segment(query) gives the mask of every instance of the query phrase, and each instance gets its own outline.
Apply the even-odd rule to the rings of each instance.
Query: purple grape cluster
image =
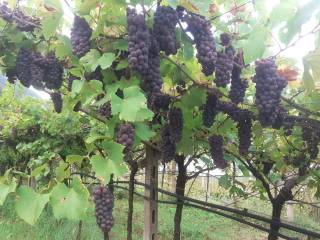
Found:
[[[80,58],[90,51],[91,45],[91,40],[92,30],[86,20],[78,16],[75,16],[73,25],[71,31],[71,42],[73,50],[73,52],[76,56]]]
[[[211,156],[216,166],[221,169],[225,169],[227,166],[228,165],[224,158],[223,141],[223,140],[222,136],[214,135],[210,137],[209,137],[208,141],[209,143]]]
[[[211,127],[214,122],[216,116],[218,112],[217,109],[218,99],[217,95],[213,92],[208,92],[207,98],[206,102],[203,107],[203,112],[202,117],[204,126],[209,127]]]
[[[61,113],[63,104],[63,101],[61,93],[57,92],[54,92],[50,94],[52,100],[54,105],[54,108],[57,113]]]
[[[160,146],[162,153],[162,161],[165,163],[167,163],[174,159],[176,151],[176,144],[173,140],[171,133],[171,129],[169,125],[167,124],[162,128],[161,135],[161,142]]]
[[[148,56],[150,41],[149,31],[145,21],[144,15],[140,14],[137,14],[136,10],[134,9],[127,8],[127,14],[128,36],[129,54],[128,59],[130,68],[136,71],[141,74],[145,74],[148,70],[149,65]]]
[[[117,129],[117,135],[116,133],[117,142],[125,147],[123,152],[125,156],[124,157],[125,161],[128,161],[134,144],[135,136],[135,131],[133,126],[129,123],[122,123],[124,124],[120,124]]]
[[[109,119],[112,117],[112,113],[111,102],[109,101],[100,106],[98,110],[98,114],[104,118]]]
[[[110,190],[107,187],[100,185],[94,189],[93,194],[93,198],[95,205],[95,211],[96,221],[99,227],[102,231],[102,232],[107,233],[110,231],[114,224],[114,219],[112,213],[113,213],[114,201],[114,197]]]
[[[215,82],[218,87],[225,87],[230,83],[231,75],[233,67],[234,55],[234,50],[232,47],[228,47],[223,51],[218,52],[216,64],[215,78]]]
[[[278,75],[277,71],[277,67],[274,59],[264,59],[256,62],[255,75],[253,80],[256,84],[256,105],[259,111],[259,119],[262,126],[266,126],[273,125],[281,111],[280,104],[280,99],[282,90],[286,87],[287,83],[284,78]]]
[[[221,45],[224,46],[228,46],[230,45],[232,40],[231,36],[227,33],[222,33],[220,36]]]
[[[320,131],[309,126],[303,126],[302,131],[302,137],[306,144],[307,150],[311,159],[316,159],[319,153],[319,149],[318,145],[320,144]]]
[[[31,51],[27,49],[21,48],[18,53],[16,59],[16,68],[17,76],[21,83],[26,87],[30,87],[31,83],[31,78],[30,65],[32,61]]]
[[[248,87],[248,81],[244,79],[241,79],[242,66],[244,65],[243,58],[239,55],[238,54],[234,60],[234,65],[232,70],[231,81],[231,88],[229,94],[229,96],[232,102],[236,104],[242,103],[244,100],[246,90]]]
[[[250,112],[243,110],[242,114],[243,115],[239,117],[239,120],[237,126],[238,130],[239,146],[239,153],[242,155],[247,155],[250,147],[251,146],[252,128],[252,120]]]
[[[212,27],[210,22],[206,20],[203,16],[197,15],[198,14],[188,13],[184,14],[183,9],[177,11],[182,21],[187,22],[187,30],[193,35],[195,44],[196,44],[197,54],[196,56],[198,60],[202,67],[202,71],[207,77],[213,74],[215,68],[215,64],[217,59],[217,55],[214,37],[211,31]]]
[[[159,43],[160,49],[165,52],[166,55],[176,54],[179,47],[176,37],[175,28],[178,22],[178,14],[174,9],[169,6],[158,6],[154,16],[154,23],[153,30],[156,38]]]
[[[182,140],[183,124],[183,114],[180,108],[171,108],[169,111],[168,116],[170,133],[172,141],[172,142],[177,143]]]
[[[40,19],[38,18],[33,17],[25,15],[22,11],[18,9],[12,10],[4,3],[5,4],[0,4],[0,17],[2,18],[9,23],[14,23],[17,27],[19,30],[23,31],[30,32],[34,31],[35,28],[39,28],[40,26]]]

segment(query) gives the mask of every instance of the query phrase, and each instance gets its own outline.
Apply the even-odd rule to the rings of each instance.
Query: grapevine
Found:
[[[233,67],[234,55],[234,50],[232,47],[228,47],[223,51],[218,52],[216,64],[215,81],[216,85],[219,87],[226,87],[230,82],[231,75]]]
[[[128,162],[130,155],[131,151],[133,147],[135,138],[135,131],[132,125],[128,123],[123,123],[125,124],[120,124],[117,129],[117,133],[116,138],[117,136],[117,142],[125,147],[123,152],[125,156],[124,158],[126,162],[127,160]]]
[[[50,94],[52,100],[54,105],[54,108],[57,113],[61,113],[62,109],[63,102],[61,94],[58,92],[54,92]]]
[[[86,20],[78,16],[75,16],[73,26],[71,30],[71,41],[73,49],[73,53],[78,57],[80,58],[90,51],[91,44],[90,41],[92,33],[92,30]]]
[[[209,127],[211,127],[214,122],[215,117],[217,114],[218,113],[217,110],[218,99],[215,93],[213,92],[208,92],[207,98],[206,102],[203,107],[203,113],[202,117],[204,126]]]

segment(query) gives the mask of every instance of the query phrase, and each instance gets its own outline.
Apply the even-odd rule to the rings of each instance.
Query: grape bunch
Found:
[[[303,126],[302,131],[302,137],[306,144],[307,149],[310,156],[310,159],[314,159],[317,158],[319,151],[318,145],[320,144],[320,131],[311,127],[307,126]]]
[[[179,47],[176,37],[175,28],[178,22],[178,14],[174,9],[169,6],[158,6],[154,16],[154,23],[153,27],[154,33],[159,43],[160,49],[165,52],[166,55],[176,54]]]
[[[73,25],[71,31],[71,42],[73,50],[73,52],[76,56],[80,58],[84,56],[86,53],[90,51],[91,43],[90,38],[91,40],[92,30],[86,20],[78,16],[75,16]]]
[[[18,53],[16,59],[16,66],[17,76],[21,83],[26,87],[30,87],[31,83],[30,69],[31,57],[31,51],[27,49],[23,48],[21,48]]]
[[[177,143],[182,140],[183,124],[183,116],[182,112],[180,108],[171,108],[169,111],[168,116],[170,133],[172,142]]]
[[[280,106],[279,108],[281,94],[282,90],[286,87],[287,83],[284,78],[278,75],[277,71],[277,67],[273,59],[264,59],[256,62],[255,75],[253,80],[256,84],[256,105],[259,111],[259,119],[262,126],[268,126],[274,124],[281,110]]]
[[[94,189],[93,194],[93,198],[95,205],[95,211],[96,221],[102,232],[107,233],[110,231],[114,224],[114,219],[112,214],[114,205],[114,197],[110,190],[107,187],[100,185]]]
[[[223,144],[223,140],[222,136],[214,135],[210,137],[209,138],[208,140],[210,148],[210,152],[216,166],[221,169],[225,169],[227,167],[227,163],[224,158]]]
[[[54,92],[50,94],[52,100],[54,105],[54,108],[57,113],[61,113],[62,109],[63,102],[61,94],[58,92]]]
[[[103,81],[103,76],[100,65],[99,67],[96,68],[95,71],[94,71],[90,73],[85,73],[85,78],[87,81],[96,80],[104,82]]]
[[[231,79],[231,88],[229,94],[229,96],[232,102],[236,104],[242,103],[244,100],[246,90],[248,87],[248,81],[244,79],[241,79],[241,75],[242,67],[244,64],[243,59],[241,55],[237,55],[234,60],[234,65],[232,70]]]
[[[40,26],[40,20],[41,19],[25,15],[21,10],[16,9],[12,11],[5,3],[4,4],[0,4],[0,17],[4,19],[6,21],[10,23],[15,23],[15,24],[19,30],[23,31],[30,32],[34,31],[35,28],[39,28]]]
[[[7,77],[8,82],[12,84],[14,84],[16,82],[17,78],[17,72],[15,67],[11,68],[7,68],[5,73]]]
[[[247,155],[251,144],[252,130],[252,121],[250,112],[243,110],[238,122],[237,126],[238,130],[239,146],[239,153],[242,155]]]
[[[153,110],[153,111],[158,112],[162,109],[165,111],[166,111],[170,108],[169,107],[171,101],[171,97],[168,95],[160,92],[158,93],[155,92],[155,93],[150,94],[147,99],[148,101],[148,107]]]
[[[220,36],[221,45],[224,46],[228,46],[230,45],[232,40],[230,35],[226,33],[222,33]]]
[[[202,67],[202,71],[207,77],[213,74],[217,57],[215,42],[211,29],[212,28],[211,23],[202,16],[196,14],[190,13],[183,15],[183,11],[179,11],[180,18],[187,23],[187,30],[193,35],[195,44],[196,44],[197,54],[196,56],[198,60]]]
[[[161,140],[160,147],[162,154],[162,161],[165,163],[167,163],[173,159],[174,159],[176,150],[176,144],[173,140],[173,138],[171,134],[171,127],[167,124],[162,128],[161,135]]]
[[[232,46],[225,48],[224,52],[223,50],[219,52],[218,52],[216,64],[215,81],[216,85],[219,87],[226,87],[230,82],[231,75],[233,68],[234,54],[234,50]]]
[[[49,89],[58,89],[62,86],[63,74],[63,68],[61,64],[56,57],[54,53],[49,53],[46,58],[47,66],[46,71],[45,82],[45,86]]]
[[[136,10],[134,9],[127,8],[127,16],[128,34],[128,38],[129,54],[128,59],[130,68],[136,71],[141,74],[145,74],[148,70],[148,55],[150,43],[148,26],[147,28],[144,16],[141,14],[137,14]]]
[[[135,131],[133,126],[129,123],[122,123],[124,124],[120,124],[117,129],[117,135],[116,133],[117,142],[125,147],[123,152],[125,156],[125,158],[124,156],[125,161],[129,161],[130,153],[133,147],[134,143],[135,135]]]
[[[203,107],[203,115],[202,113],[203,122],[204,126],[209,127],[211,127],[214,122],[216,116],[218,112],[217,110],[218,98],[214,92],[208,92],[207,98],[206,102]]]
[[[104,118],[109,119],[112,117],[112,113],[111,102],[109,101],[100,106],[98,110],[98,114]]]

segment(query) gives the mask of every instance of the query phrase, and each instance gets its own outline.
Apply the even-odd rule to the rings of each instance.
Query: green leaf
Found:
[[[42,21],[42,32],[46,40],[49,40],[55,33],[58,26],[59,26],[62,15],[61,13],[54,13],[46,16]]]
[[[46,164],[44,164],[40,166],[35,168],[35,169],[32,170],[31,176],[32,176],[34,177],[39,175],[48,168],[48,165]]]
[[[147,124],[143,123],[138,122],[140,123],[135,123],[135,134],[142,140],[146,141],[153,137],[155,134],[155,132],[151,130],[149,126]]]
[[[9,184],[8,185],[3,183],[0,183],[0,206],[2,206],[8,194],[15,191],[17,184],[15,180],[13,181]]]
[[[74,155],[68,155],[66,158],[66,162],[70,164],[75,164],[79,166],[80,166],[82,162],[85,157],[86,156]]]
[[[66,218],[72,220],[81,220],[85,219],[87,210],[89,206],[89,193],[86,187],[81,182],[80,178],[76,177],[73,182],[72,188],[68,188],[64,183],[58,183],[53,189],[50,195],[50,203],[53,209],[54,216],[59,219]]]
[[[55,9],[56,12],[60,12],[61,14],[63,12],[62,8],[61,3],[60,1],[52,0],[44,0],[44,4],[46,7]]]
[[[108,159],[101,157],[103,156],[93,155],[90,160],[94,171],[95,171],[95,175],[100,178],[103,182],[105,182],[109,181],[111,174],[114,174],[115,177],[119,177],[124,175],[127,171],[127,169],[123,163],[121,164],[120,165],[118,161],[115,162],[108,158]]]
[[[64,162],[60,162],[59,166],[56,168],[55,173],[56,171],[56,176],[58,181],[61,182],[65,179],[69,177],[70,177],[71,172],[70,171],[69,164]]]
[[[268,34],[267,29],[261,26],[254,28],[253,30],[250,34],[249,37],[245,42],[243,46],[244,57],[245,63],[249,64],[250,63],[254,61],[263,56],[264,53],[266,48],[266,42]]]
[[[315,82],[313,78],[313,77],[310,72],[310,66],[308,62],[304,60],[303,62],[304,64],[304,70],[303,77],[304,85],[308,91],[309,93],[313,91],[315,88]]]
[[[96,7],[96,6],[99,1],[100,0],[84,0],[80,1],[77,1],[75,2],[79,4],[76,4],[76,8],[77,12],[81,15],[86,15],[90,13],[91,9],[97,8]]]
[[[116,59],[116,57],[114,53],[105,53],[99,58],[98,63],[101,67],[102,69],[106,69],[110,67],[115,59]]]
[[[229,189],[231,186],[232,185],[230,179],[228,175],[227,174],[225,175],[221,177],[220,177],[218,181],[220,186],[226,189]]]
[[[17,190],[18,195],[18,199],[16,203],[15,208],[17,213],[23,220],[32,225],[36,224],[35,223],[39,217],[44,207],[49,200],[49,194],[40,194],[35,192],[30,188],[26,186],[22,186]]]
[[[100,55],[99,51],[95,49],[91,49],[87,54],[80,59],[80,63],[84,66],[87,72],[94,72],[95,70],[99,65],[99,60],[101,55]]]
[[[72,97],[74,97],[81,92],[81,90],[84,84],[84,81],[82,80],[74,80],[72,83]]]
[[[101,145],[102,145],[103,149],[107,152],[109,158],[114,162],[119,164],[120,165],[122,163],[123,159],[123,154],[124,146],[120,144],[113,141],[105,141],[107,140],[103,141]]]

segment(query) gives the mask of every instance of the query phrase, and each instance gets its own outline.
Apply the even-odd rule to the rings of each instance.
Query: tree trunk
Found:
[[[277,202],[271,205],[273,205],[272,216],[272,220],[274,222],[270,224],[270,230],[268,238],[268,240],[274,240],[278,239],[278,235],[280,228],[280,226],[275,222],[280,222],[281,217],[281,213],[284,205],[284,201],[283,204]]]
[[[184,157],[178,156],[176,160],[176,161],[178,165],[178,173],[176,185],[176,194],[182,196],[184,196],[185,192],[186,182],[187,182],[186,169],[184,165]],[[177,199],[177,203],[175,215],[174,220],[174,240],[180,240],[181,232],[181,226],[182,214],[184,203],[184,201],[178,198]]]
[[[133,163],[130,163],[131,168],[129,182],[129,190],[128,203],[128,207],[127,226],[127,240],[132,240],[132,226],[133,208],[133,202],[134,188],[134,184],[135,176],[137,172],[138,168],[138,166],[136,162],[131,162]]]

